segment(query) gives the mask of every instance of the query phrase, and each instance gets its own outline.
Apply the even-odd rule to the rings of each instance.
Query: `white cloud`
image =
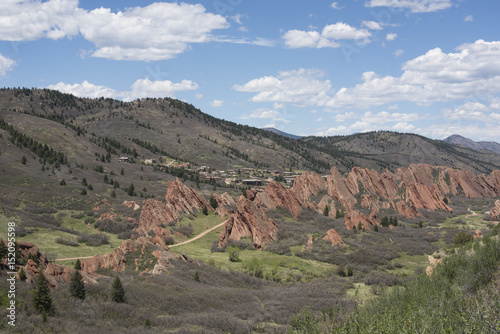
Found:
[[[352,112],[345,112],[347,113],[342,113],[335,116],[335,120],[338,122],[343,122],[350,119],[354,119],[358,117],[358,116],[356,113]]]
[[[78,0],[51,0],[43,2],[39,0],[3,0],[0,5],[0,40],[13,41],[34,40],[42,38],[58,39],[65,37],[71,37],[79,33],[87,40],[94,44],[97,49],[91,52],[91,56],[117,60],[140,60],[145,61],[164,60],[173,58],[189,49],[191,44],[198,43],[204,43],[217,40],[212,34],[213,30],[229,28],[229,24],[225,18],[220,15],[208,13],[201,4],[171,3],[158,2],[144,7],[138,7],[128,8],[123,11],[112,12],[109,8],[99,8],[89,11],[78,7]],[[239,20],[238,16],[232,18]]]
[[[410,101],[422,105],[428,105],[441,101],[448,101],[475,97],[479,94],[491,95],[500,92],[500,42],[487,42],[479,40],[474,43],[462,45],[458,48],[458,52],[446,54],[439,48],[428,51],[426,54],[406,62],[403,66],[404,73],[399,77],[386,76],[382,78],[374,72],[367,72],[362,75],[363,82],[351,88],[341,88],[336,94],[326,105],[335,108],[368,108],[374,106],[401,101]]]
[[[399,106],[396,104],[388,106],[388,109],[391,110],[399,110]]]
[[[286,45],[291,48],[326,48],[324,47],[336,48],[340,47],[339,40],[365,40],[365,44],[372,33],[365,29],[358,29],[342,22],[337,22],[337,23],[325,26],[321,33],[314,31],[288,30],[283,36]]]
[[[464,22],[470,22],[474,21],[474,19],[472,15],[468,15],[464,18]]]
[[[44,38],[58,39],[67,36],[72,36],[78,34],[78,25],[74,15],[78,7],[78,0],[51,0],[43,2],[39,0],[2,0],[0,3],[0,40],[9,41],[17,41],[34,40]]]
[[[432,12],[449,8],[452,6],[451,0],[370,0],[365,3],[365,7],[377,7],[381,6],[395,8],[405,8],[409,10],[414,13],[419,13]]]
[[[345,39],[364,39],[371,36],[371,33],[364,29],[357,29],[349,25],[342,22],[338,22],[338,23],[325,26],[321,35],[327,38],[338,40]]]
[[[100,86],[92,84],[85,80],[82,84],[67,84],[60,82],[54,85],[49,85],[47,88],[74,95],[80,97],[97,98],[101,97],[110,98],[117,98],[120,94],[116,91],[110,88],[104,86]]]
[[[399,122],[392,127],[392,131],[393,130],[401,132],[409,132],[415,129],[415,126],[409,123],[405,122]]]
[[[210,105],[213,107],[222,107],[224,105],[224,101],[222,100],[212,100],[214,101],[210,102]]]
[[[257,93],[250,100],[254,102],[264,102],[289,103],[302,106],[315,105],[323,105],[329,100],[328,93],[331,89],[331,84],[329,80],[320,80],[324,75],[322,71],[311,69],[298,69],[300,70],[285,71],[279,72],[279,75],[275,77],[271,76],[266,76],[252,80],[243,85],[234,85],[232,89],[241,92]]]
[[[400,57],[404,52],[405,51],[401,49],[397,49],[394,53],[394,54],[396,57]]]
[[[160,98],[167,97],[171,97],[175,96],[175,92],[182,91],[196,90],[198,87],[198,85],[190,80],[183,80],[179,83],[174,83],[168,80],[160,81],[152,81],[149,79],[139,79],[131,86],[132,90],[128,92],[121,93],[125,101],[133,100],[138,98],[153,97]]]
[[[363,21],[362,24],[364,26],[368,28],[368,29],[375,30],[383,30],[382,24],[380,22],[372,21]]]
[[[316,136],[326,136],[343,135],[350,134],[352,133],[350,129],[345,126],[340,126],[336,127],[333,127],[329,128],[326,130],[315,133]]]
[[[333,9],[340,10],[344,8],[344,6],[341,6],[337,3],[339,2],[334,2],[329,6]]]
[[[5,76],[7,71],[10,71],[16,64],[17,63],[13,60],[9,58],[4,56],[0,53],[0,76]]]
[[[203,95],[199,93],[196,93],[195,96],[196,99],[200,99],[203,98]]]
[[[204,7],[198,3],[194,5],[183,3],[154,3],[148,6],[130,8],[123,12],[112,13],[109,8],[102,8],[81,12],[79,18],[81,23],[80,30],[83,37],[96,45],[98,49],[91,55],[98,57],[119,60],[140,60],[149,61],[170,59],[187,50],[190,44],[208,42],[212,40],[211,31],[218,29],[223,29],[229,26],[225,18],[221,16],[206,12]]]
[[[313,121],[318,122],[322,122],[325,120],[321,117],[318,118]]]
[[[396,39],[397,38],[397,34],[395,33],[388,33],[386,36],[386,40],[388,41],[392,41]]]
[[[477,102],[468,102],[454,109],[446,108],[442,110],[442,114],[445,119],[454,119],[475,120],[483,120],[487,117],[485,113],[490,109],[485,105],[481,103]]]
[[[275,127],[276,122],[281,122],[288,123],[292,122],[289,120],[284,118],[279,111],[271,109],[264,108],[260,108],[255,110],[248,116],[249,115],[243,115],[239,118],[244,119],[270,119],[272,120],[274,125],[270,126],[264,126],[267,127]]]
[[[120,99],[127,101],[131,101],[138,98],[153,97],[159,98],[168,97],[174,97],[176,92],[183,91],[194,90],[198,88],[197,84],[189,80],[183,80],[179,83],[174,83],[168,80],[162,81],[152,81],[148,79],[138,79],[131,87],[130,91],[119,92],[108,87],[104,86],[95,85],[86,81],[81,84],[67,84],[60,82],[54,85],[50,85],[46,88],[52,89],[82,97],[96,98],[101,97]]]

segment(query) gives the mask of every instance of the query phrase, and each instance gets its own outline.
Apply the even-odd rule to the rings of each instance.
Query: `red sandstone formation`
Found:
[[[186,186],[178,179],[168,184],[167,193],[165,197],[167,203],[153,199],[149,199],[143,202],[143,207],[141,213],[138,233],[144,235],[162,225],[166,225],[172,221],[178,221],[184,213],[194,212],[196,210],[200,210],[206,205],[208,209],[212,209],[208,202],[194,190]]]
[[[341,247],[345,247],[345,245],[341,237],[334,229],[331,229],[327,231],[327,235],[322,239],[324,240],[331,243],[332,247],[333,246],[339,245]]]
[[[326,190],[326,179],[314,172],[306,171],[301,176],[297,176],[294,182],[292,190],[297,198],[305,202],[308,201],[311,196],[318,194],[320,190]]]
[[[219,246],[221,246],[230,239],[237,240],[246,237],[251,237],[255,248],[260,249],[265,244],[276,240],[278,227],[257,205],[257,204],[242,196],[238,197],[236,202],[237,210],[224,224],[224,230],[221,234],[219,240]]]
[[[133,209],[135,211],[139,209],[140,209],[140,205],[135,201],[130,201],[126,200],[121,204],[123,205]]]
[[[500,219],[500,200],[496,200],[495,205],[490,211],[490,214],[491,218],[496,220]]]
[[[268,209],[274,209],[278,206],[286,207],[295,218],[297,218],[303,210],[301,201],[295,196],[294,192],[287,189],[281,185],[273,181],[267,185],[264,191],[256,194],[254,202],[259,206]]]
[[[219,195],[215,193],[213,194],[213,198],[216,200],[218,205],[216,211],[221,217],[224,217],[229,214],[229,212],[227,208],[227,206],[235,205],[236,204],[234,200],[229,196],[230,195],[226,192],[221,195]]]
[[[345,208],[346,216],[346,227],[351,228],[359,223],[374,225],[373,221],[354,211],[354,207],[358,202],[358,197],[362,207],[377,212],[380,208],[389,209],[397,209],[400,214],[408,218],[413,218],[420,215],[418,209],[448,211],[453,211],[443,200],[445,196],[458,195],[487,198],[500,196],[500,171],[495,171],[488,175],[475,175],[471,171],[420,164],[399,168],[394,174],[387,170],[380,174],[376,171],[357,167],[352,169],[348,176],[342,176],[336,168],[332,168],[330,175],[324,178],[314,172],[307,172],[296,178],[292,191],[298,199],[302,200],[307,207],[313,207],[308,201],[313,196],[317,195],[321,190],[325,190],[335,200],[330,205],[335,207],[337,201]],[[324,208],[325,204],[320,202]]]

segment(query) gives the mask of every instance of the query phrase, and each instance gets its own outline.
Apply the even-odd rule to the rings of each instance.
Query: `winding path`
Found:
[[[199,239],[216,229],[223,226],[225,222],[223,222],[201,233],[193,238],[173,245],[169,245],[168,247],[170,248],[179,246],[184,245]],[[56,261],[65,261],[81,259],[89,259],[94,257],[92,256],[88,256],[84,257],[64,258],[60,258],[54,260]]]

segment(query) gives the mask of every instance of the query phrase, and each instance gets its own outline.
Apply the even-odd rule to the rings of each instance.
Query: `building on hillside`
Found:
[[[125,163],[129,163],[130,161],[129,157],[120,157],[119,160],[120,162]]]
[[[242,180],[242,182],[244,185],[251,186],[262,186],[263,182],[262,180],[258,179],[244,179],[246,180]]]
[[[157,163],[156,159],[145,159],[144,163],[147,165],[157,164],[155,163]]]

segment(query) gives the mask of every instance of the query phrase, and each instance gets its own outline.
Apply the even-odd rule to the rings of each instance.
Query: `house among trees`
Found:
[[[119,160],[120,162],[125,163],[129,163],[130,161],[129,157],[120,157]]]
[[[157,164],[155,163],[157,163],[156,159],[145,159],[144,163],[147,165]]]

